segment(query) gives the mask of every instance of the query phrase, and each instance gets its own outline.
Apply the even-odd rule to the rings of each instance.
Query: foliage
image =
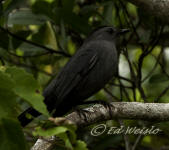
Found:
[[[45,118],[49,117],[46,107],[43,101],[42,91],[50,81],[60,70],[68,60],[76,51],[90,32],[97,27],[107,25],[112,25],[121,28],[130,28],[131,32],[119,40],[121,52],[119,66],[119,73],[114,82],[110,81],[103,90],[94,95],[91,99],[102,99],[108,101],[128,101],[151,102],[169,102],[168,86],[169,82],[169,68],[168,37],[169,29],[168,25],[164,25],[153,16],[148,15],[140,9],[131,4],[121,0],[108,1],[106,0],[16,0],[1,0],[0,3],[0,142],[0,150],[27,150],[32,143],[25,140],[25,136],[36,140],[37,136],[32,135],[31,125],[22,130],[22,129],[17,119],[17,115],[30,105],[43,114],[44,118],[37,119],[31,124],[37,126],[38,122]],[[39,125],[35,133],[41,136],[57,135],[61,140],[59,149],[73,149],[77,150],[82,149],[125,149],[126,140],[123,139],[123,135],[104,135],[97,137],[90,136],[90,130],[93,126],[87,127],[82,130],[67,126],[63,126],[52,127],[45,130],[42,125]],[[136,143],[137,149],[157,149],[162,146],[169,146],[168,139],[168,123],[150,123],[163,130],[163,137],[158,135],[141,137],[134,135],[127,135],[132,147]],[[124,126],[149,126],[144,121],[130,120],[123,120]],[[109,126],[120,126],[118,121],[109,121],[105,123]],[[24,136],[23,131],[27,134]]]
[[[54,136],[54,135],[60,138],[62,141],[58,142],[58,146],[55,147],[56,149],[59,148],[59,143],[61,143],[61,145],[63,140],[64,142],[65,148],[72,150],[87,150],[86,144],[82,141],[81,140],[77,140],[77,136],[75,132],[76,130],[76,126],[72,124],[68,124],[59,126],[55,126],[57,125],[50,123],[52,122],[47,122],[44,124],[40,126],[42,127],[37,127],[34,133],[34,135],[38,135],[40,136],[47,137]]]

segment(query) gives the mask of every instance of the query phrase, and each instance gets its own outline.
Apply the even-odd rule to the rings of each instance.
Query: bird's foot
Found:
[[[113,117],[112,108],[113,107],[115,107],[110,103],[105,101],[101,101],[98,103],[104,106],[107,111],[108,109],[109,114],[111,118]]]
[[[85,122],[88,122],[88,119],[87,119],[90,114],[90,111],[82,109],[76,107],[74,110],[76,111],[80,118],[84,119]]]
[[[112,117],[113,116],[112,111],[113,106],[114,107],[111,103],[101,100],[93,100],[91,101],[87,101],[83,103],[86,104],[99,104],[104,106],[106,110],[110,111],[109,112],[110,117]]]

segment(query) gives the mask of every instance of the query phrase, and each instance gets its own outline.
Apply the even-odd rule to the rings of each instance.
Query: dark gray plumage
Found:
[[[105,85],[115,74],[117,70],[118,64],[118,53],[116,49],[116,38],[122,33],[128,31],[124,29],[122,30],[118,30],[112,27],[103,27],[96,30],[85,40],[83,44],[73,57],[69,61],[63,68],[58,75],[47,87],[44,91],[43,94],[45,98],[45,102],[49,111],[50,112],[55,110],[54,116],[59,116],[63,115],[67,112],[73,107],[79,104],[86,99],[91,96],[105,86]],[[18,117],[22,125],[24,126],[32,120],[26,118],[24,114],[29,113],[33,116],[36,117],[41,114],[32,108],[29,108]]]

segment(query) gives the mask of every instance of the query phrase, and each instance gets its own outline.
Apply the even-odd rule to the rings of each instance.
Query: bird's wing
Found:
[[[56,79],[55,85],[52,90],[54,95],[57,97],[57,100],[55,104],[57,105],[76,87],[81,80],[85,78],[90,71],[96,64],[98,60],[98,58],[97,51],[89,49],[87,50],[86,50],[81,53],[77,53],[61,71]]]

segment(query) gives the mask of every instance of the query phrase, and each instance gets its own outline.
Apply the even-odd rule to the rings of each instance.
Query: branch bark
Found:
[[[146,11],[150,14],[157,17],[157,18],[166,23],[169,23],[169,1],[167,0],[126,0],[141,8]]]
[[[86,126],[90,124],[92,124],[96,122],[108,120],[113,119],[134,119],[138,120],[155,121],[159,122],[162,121],[169,121],[169,104],[165,103],[148,103],[130,102],[113,102],[110,110],[106,109],[103,105],[97,104],[87,108],[86,109],[89,113],[86,114],[87,118],[87,122],[86,123],[85,118],[80,117],[77,112],[73,112],[70,114],[66,116],[66,119],[70,120],[78,126]],[[34,146],[33,146],[31,150],[51,150],[53,146],[55,143],[55,138],[51,137],[46,139],[38,139]],[[110,114],[109,110],[110,111],[111,111],[111,116]]]

